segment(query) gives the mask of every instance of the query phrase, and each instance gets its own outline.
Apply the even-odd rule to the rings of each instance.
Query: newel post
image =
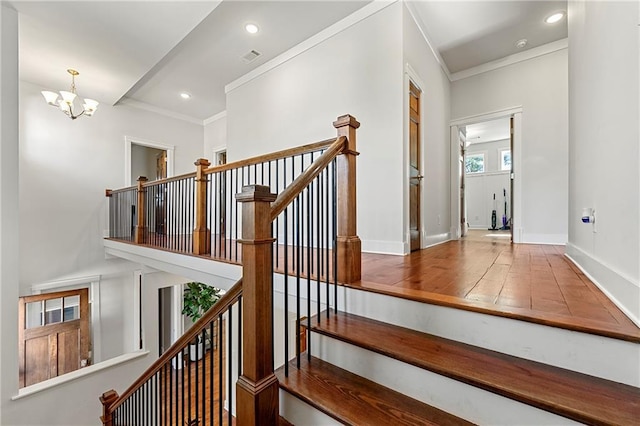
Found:
[[[147,191],[144,185],[148,180],[145,176],[140,176],[137,180],[137,222],[135,230],[134,241],[137,244],[141,244],[145,243],[146,225],[146,216],[145,212],[146,198],[146,193]]]
[[[118,398],[118,394],[115,390],[111,390],[102,394],[102,395],[99,399],[102,404],[103,408],[103,413],[100,418],[102,422],[103,426],[113,426],[113,419],[112,414],[110,410],[112,405]]]
[[[342,115],[333,124],[337,131],[338,137],[347,136],[348,145],[337,158],[337,178],[338,182],[337,197],[338,220],[337,241],[338,276],[338,281],[344,283],[351,283],[361,280],[361,241],[357,234],[356,195],[356,157],[358,153],[356,149],[356,129],[360,128],[360,123],[350,115]]]
[[[211,165],[209,161],[201,158],[194,163],[197,168],[195,182],[195,228],[193,231],[193,254],[200,255],[210,253],[211,234],[207,226],[207,179],[204,171]]]
[[[271,194],[269,186],[251,185],[242,188],[242,193],[236,195],[236,199],[242,203],[242,253],[243,275],[243,301],[242,336],[243,352],[242,367],[243,375],[239,377],[236,387],[237,399],[237,425],[277,425],[279,418],[278,380],[273,372],[272,344],[273,340],[272,325],[272,254],[274,238],[272,238],[270,216],[271,204],[276,198],[276,194]]]

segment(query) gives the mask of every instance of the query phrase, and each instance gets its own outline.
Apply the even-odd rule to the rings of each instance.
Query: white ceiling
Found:
[[[153,1],[25,1],[9,1],[20,14],[20,79],[53,90],[66,90],[71,82],[66,68],[74,68],[81,72],[76,81],[79,95],[113,105],[119,102],[127,102],[201,122],[225,109],[224,86],[250,71],[366,5],[371,0],[333,1],[324,0],[252,1],[237,0],[213,1]],[[566,19],[553,27],[543,23],[543,18],[555,10],[566,10],[566,1],[409,1],[418,22],[443,60],[443,66],[452,73],[516,53],[515,41],[526,37],[530,42],[526,49],[566,37]],[[251,35],[243,30],[246,22],[254,22],[260,26],[259,34]],[[262,54],[248,65],[240,58],[252,49]],[[178,96],[183,90],[193,95],[187,102]]]
[[[510,118],[502,118],[493,120],[474,124],[466,126],[466,139],[467,145],[510,139]]]

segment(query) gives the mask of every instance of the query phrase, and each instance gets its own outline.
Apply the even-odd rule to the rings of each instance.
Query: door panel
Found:
[[[410,82],[409,111],[410,115],[409,128],[409,217],[410,249],[413,251],[420,249],[421,244],[420,237],[420,192],[422,176],[420,172],[420,118],[419,101],[421,92],[417,87]]]
[[[28,386],[78,369],[87,365],[90,345],[88,294],[88,289],[75,290],[23,297],[19,299],[19,375],[20,387]]]

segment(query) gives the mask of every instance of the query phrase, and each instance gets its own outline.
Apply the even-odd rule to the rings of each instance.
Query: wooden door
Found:
[[[466,236],[467,232],[466,212],[465,189],[465,165],[464,161],[466,148],[465,147],[466,143],[459,133],[458,137],[459,149],[459,171],[460,193],[460,236],[462,237]]]
[[[421,248],[420,232],[420,195],[421,181],[423,177],[420,172],[420,136],[421,132],[420,123],[420,99],[421,91],[414,84],[410,82],[409,89],[409,131],[409,199],[409,214],[410,248],[412,252]]]
[[[76,370],[89,364],[89,349],[90,343],[89,320],[88,289],[82,289],[30,296],[19,298],[19,377],[20,387],[28,386]]]

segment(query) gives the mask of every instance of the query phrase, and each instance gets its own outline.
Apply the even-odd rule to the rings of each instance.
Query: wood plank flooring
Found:
[[[399,256],[362,253],[362,281],[348,285],[353,287],[430,303],[523,320],[626,340],[640,342],[640,329],[621,312],[584,274],[564,256],[564,247],[547,245],[511,244],[508,239],[484,238],[472,234],[470,238],[447,242],[430,248],[414,252],[407,256]]]

